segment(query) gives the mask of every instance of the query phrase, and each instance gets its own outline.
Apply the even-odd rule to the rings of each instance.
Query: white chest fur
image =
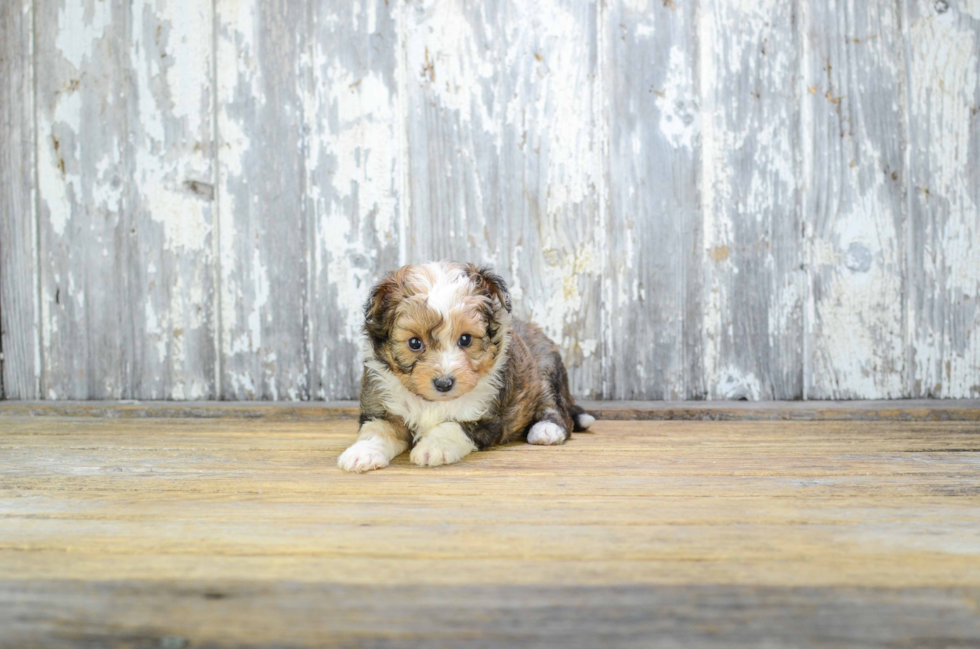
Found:
[[[498,356],[491,372],[481,378],[474,389],[458,398],[447,401],[429,401],[406,389],[402,384],[384,364],[375,360],[364,361],[371,379],[383,393],[383,401],[386,408],[391,414],[401,417],[416,437],[445,422],[462,422],[477,421],[485,416],[499,392],[507,355],[506,347]]]

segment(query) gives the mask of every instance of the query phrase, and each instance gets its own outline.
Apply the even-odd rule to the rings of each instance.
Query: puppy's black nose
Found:
[[[433,379],[433,384],[437,391],[442,392],[446,392],[450,391],[453,387],[454,383],[454,378],[445,376]]]

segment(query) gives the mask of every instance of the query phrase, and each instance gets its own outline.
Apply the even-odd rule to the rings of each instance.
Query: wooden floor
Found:
[[[355,436],[354,420],[130,419],[0,416],[0,647],[506,647],[980,647],[980,427],[977,422],[755,421],[602,421],[557,449],[516,444],[471,456],[459,465],[419,470],[400,457],[389,469],[365,475],[346,475],[335,468],[336,456]]]

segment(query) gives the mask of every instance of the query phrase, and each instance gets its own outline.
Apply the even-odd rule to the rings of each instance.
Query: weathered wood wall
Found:
[[[360,305],[372,280],[401,263],[448,257],[490,262],[510,279],[518,312],[540,323],[562,346],[577,395],[622,399],[979,397],[980,373],[980,0],[544,0],[537,2],[246,0],[7,0],[0,10],[0,300],[3,394],[6,398],[339,399],[357,395]]]

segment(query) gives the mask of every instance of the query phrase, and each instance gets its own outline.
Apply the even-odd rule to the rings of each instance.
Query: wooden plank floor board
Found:
[[[171,583],[42,581],[25,584],[0,582],[0,619],[6,618],[9,640],[31,645],[39,622],[53,619],[52,608],[76,624],[52,625],[46,647],[230,647],[306,647],[584,647],[802,647],[974,647],[979,628],[976,590],[836,588],[786,588],[727,586],[605,586],[570,589],[541,586],[356,586],[333,584],[229,582],[202,584]],[[161,623],[161,610],[181,621],[179,626]]]
[[[0,647],[508,647],[744,647],[980,647],[980,431],[975,421],[601,421],[560,448],[515,444],[470,456],[457,465],[425,470],[398,458],[389,469],[365,475],[346,475],[335,468],[336,457],[354,438],[357,423],[346,419],[208,417],[179,419],[0,416]]]

